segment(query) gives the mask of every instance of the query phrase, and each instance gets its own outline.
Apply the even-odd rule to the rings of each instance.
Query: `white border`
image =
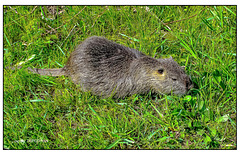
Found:
[[[3,0],[3,5],[236,5],[238,2],[238,0],[200,0],[202,1],[198,0],[84,0],[86,1],[72,0],[68,1],[54,0],[48,1],[50,0],[34,0],[30,1],[24,0],[13,1],[9,0]]]
[[[0,10],[1,14],[0,19],[1,25],[3,25],[3,5],[238,5],[240,1],[238,0],[200,0],[202,1],[196,0],[145,0],[134,0],[130,1],[124,0],[87,0],[83,1],[75,0],[68,1],[54,0],[48,1],[50,0],[36,0],[32,1],[22,0],[14,1],[8,0],[4,0],[0,2],[2,4]],[[0,143],[0,150],[4,149],[3,148],[3,95],[3,51],[2,49],[0,60],[0,86],[1,84],[0,101],[1,107],[0,116],[1,120],[0,121],[1,126]],[[0,43],[3,50],[3,26],[1,26],[0,31],[2,36],[0,38]],[[240,90],[238,86],[237,91],[237,99],[239,99],[240,94]],[[239,23],[238,15],[240,15],[238,10],[237,13],[237,23]],[[237,87],[239,83],[239,75],[237,78]],[[237,67],[240,68],[240,62],[237,62]],[[240,41],[238,37],[237,42],[237,44],[240,44]],[[238,148],[240,144],[239,141],[237,141]],[[239,24],[237,24],[237,29],[239,29]],[[239,37],[239,31],[236,36]],[[239,138],[239,130],[237,135]],[[238,111],[238,117],[236,118],[239,118],[239,113]],[[236,52],[239,52],[239,48],[238,51]],[[239,55],[239,53],[236,54]]]

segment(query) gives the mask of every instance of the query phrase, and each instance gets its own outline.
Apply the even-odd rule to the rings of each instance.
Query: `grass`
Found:
[[[4,98],[4,149],[11,149],[236,149],[236,58],[236,6],[110,6],[58,6],[54,7],[38,6],[4,6],[3,12],[4,16]],[[145,95],[135,95],[121,99],[102,99],[87,92],[81,92],[80,88],[74,85],[68,77],[57,77],[41,76],[29,73],[26,67],[49,68],[59,68],[64,66],[70,54],[79,43],[93,35],[103,36],[111,40],[129,47],[138,49],[148,55],[156,58],[172,56],[180,65],[185,66],[187,73],[191,76],[195,86],[189,94],[181,97],[168,95],[154,95],[150,93]],[[23,69],[10,70],[5,67],[21,65]]]

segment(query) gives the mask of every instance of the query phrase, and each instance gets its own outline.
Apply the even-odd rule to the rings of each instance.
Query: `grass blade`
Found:
[[[154,134],[155,134],[159,131],[161,130],[161,128],[159,129],[148,136],[148,140],[150,140]]]
[[[119,139],[117,140],[111,144],[104,148],[105,149],[110,149],[120,142],[122,139]]]
[[[225,10],[226,9],[235,16],[237,15],[228,8],[229,7],[224,6]]]
[[[61,48],[61,47],[56,44],[56,45],[65,57],[66,57],[65,53],[64,52]]]
[[[90,109],[94,112],[97,117],[97,118],[101,123],[102,125],[102,121],[98,113],[92,108],[90,104],[88,104]]]
[[[11,45],[6,35],[5,34],[4,32],[4,36],[9,46],[10,48],[11,46]]]
[[[130,39],[134,41],[139,42],[139,40],[135,38],[133,38],[121,33],[118,33],[121,35]]]

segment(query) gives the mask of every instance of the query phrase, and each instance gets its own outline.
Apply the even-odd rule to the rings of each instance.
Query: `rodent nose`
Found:
[[[172,77],[172,80],[175,81],[177,80],[177,77],[173,76],[175,77]]]
[[[193,84],[191,80],[189,79],[190,80],[186,81],[186,87],[189,91],[192,87],[193,89]]]

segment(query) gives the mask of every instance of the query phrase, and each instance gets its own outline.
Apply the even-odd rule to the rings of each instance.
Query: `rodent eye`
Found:
[[[165,69],[159,69],[158,72],[159,74],[163,74],[164,70]]]

